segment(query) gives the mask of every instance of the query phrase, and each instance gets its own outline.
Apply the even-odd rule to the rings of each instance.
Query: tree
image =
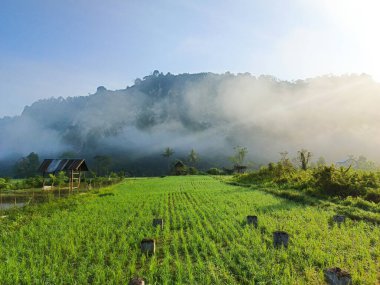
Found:
[[[7,183],[6,179],[2,178],[0,178],[0,190],[7,189],[9,184]]]
[[[294,171],[294,167],[288,156],[288,152],[286,151],[282,152],[280,152],[281,158],[277,165],[278,165],[278,173],[279,175],[283,175],[285,173],[289,173],[293,171]]]
[[[162,154],[162,156],[166,158],[167,160],[168,158],[168,171],[170,171],[170,157],[175,153],[173,149],[169,147],[167,147]]]
[[[247,148],[246,147],[236,146],[235,148],[234,146],[235,154],[235,155],[230,158],[232,162],[236,164],[237,165],[242,165],[244,162],[246,156],[248,152]]]
[[[22,158],[15,164],[14,168],[16,176],[24,178],[34,176],[36,173],[40,163],[38,154],[32,152],[27,156]]]
[[[188,160],[192,165],[194,168],[194,164],[195,165],[198,160],[199,162],[199,156],[197,152],[193,149],[192,148],[188,156]]]
[[[63,171],[60,171],[56,177],[56,181],[58,185],[59,188],[63,185],[68,178],[66,175],[67,174]]]
[[[110,156],[104,155],[95,155],[94,158],[96,166],[97,174],[100,175],[105,175],[108,173],[109,169],[110,166],[112,162],[112,158]]]
[[[140,78],[136,78],[134,82],[134,85],[138,86],[139,85],[143,82],[142,81]]]
[[[373,161],[367,160],[366,156],[360,155],[357,160],[357,167],[358,169],[367,170],[374,170],[376,169],[376,165]]]
[[[103,86],[99,86],[98,88],[97,86],[97,93],[100,92],[104,92],[108,90]]]
[[[311,152],[310,152],[305,149],[301,149],[303,150],[298,151],[298,154],[297,159],[300,164],[301,169],[306,171],[309,165],[310,160],[312,156]]]
[[[49,174],[49,177],[51,181],[51,187],[54,188],[54,185],[57,179],[56,175],[52,174]]]
[[[163,157],[168,158],[174,154],[175,153],[174,150],[169,147],[167,147],[162,154]]]
[[[234,164],[234,171],[238,173],[243,173],[247,166],[243,165],[246,155],[248,152],[247,148],[245,147],[238,146],[234,147],[235,152],[234,156],[230,157],[230,159]]]
[[[67,177],[65,172],[64,171],[60,171],[56,177],[56,181],[58,185],[59,195],[60,196],[61,185],[62,186],[64,184],[68,177]]]
[[[1,178],[0,179],[0,206],[2,206],[2,193],[1,193],[3,189],[7,189],[8,188],[8,184],[6,180],[7,179]],[[2,209],[1,207],[0,209]]]
[[[160,73],[158,70],[154,70],[153,72],[153,76],[156,77],[157,77],[161,74]]]
[[[320,157],[319,157],[316,163],[317,167],[321,167],[326,166],[326,161],[324,157],[322,156]]]

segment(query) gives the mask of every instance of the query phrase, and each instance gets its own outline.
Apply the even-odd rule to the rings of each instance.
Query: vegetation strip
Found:
[[[362,220],[376,224],[380,224],[380,211],[376,208],[367,208],[365,204],[361,204],[354,200],[350,203],[350,199],[346,200],[340,201],[336,199],[323,199],[316,197],[311,196],[296,190],[292,189],[281,189],[275,186],[269,187],[264,185],[254,184],[244,184],[232,181],[225,181],[226,184],[244,187],[253,190],[257,190],[266,192],[273,195],[307,205],[316,206],[323,208],[328,208],[337,212],[344,214],[350,218],[354,220]]]

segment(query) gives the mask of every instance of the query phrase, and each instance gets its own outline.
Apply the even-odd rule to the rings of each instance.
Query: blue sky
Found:
[[[110,89],[120,89],[132,84],[134,79],[150,74],[155,69],[176,74],[186,72],[249,72],[255,75],[270,74],[282,79],[292,80],[326,74],[367,73],[373,75],[376,80],[380,79],[380,46],[376,30],[380,25],[377,14],[380,7],[377,1],[365,0],[320,0],[204,1],[174,0],[170,1],[86,0],[1,0],[0,8],[0,116],[20,114],[24,106],[42,98],[86,95],[95,91],[97,86],[103,85]]]

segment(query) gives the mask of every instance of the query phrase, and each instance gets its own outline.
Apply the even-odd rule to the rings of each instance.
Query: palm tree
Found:
[[[199,162],[199,156],[197,152],[193,149],[192,148],[188,156],[188,161],[193,165],[191,166],[195,167],[195,164],[198,160]]]
[[[170,171],[170,157],[174,154],[174,150],[172,149],[173,148],[167,147],[162,154],[162,156],[168,159],[168,171]]]

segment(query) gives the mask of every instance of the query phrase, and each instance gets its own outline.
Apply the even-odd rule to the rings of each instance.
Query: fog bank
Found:
[[[88,96],[41,100],[26,108],[20,116],[0,119],[0,161],[26,155],[31,152],[37,152],[41,157],[56,156],[68,151],[84,156],[91,157],[97,154],[108,154],[119,158],[118,164],[123,165],[122,157],[132,163],[150,157],[157,159],[165,147],[174,148],[177,157],[183,157],[193,148],[211,165],[215,159],[220,166],[233,152],[233,147],[237,145],[247,146],[249,153],[248,159],[260,164],[279,160],[279,153],[286,150],[293,156],[301,147],[310,150],[316,158],[322,155],[330,162],[344,159],[349,154],[362,154],[375,161],[380,162],[380,154],[377,150],[380,140],[379,132],[380,122],[380,85],[366,75],[326,76],[292,82],[282,81],[270,76],[255,77],[248,74],[215,74],[209,73],[172,75],[155,72],[143,79],[137,79],[134,85],[125,89],[112,91],[100,86],[96,93]]]

